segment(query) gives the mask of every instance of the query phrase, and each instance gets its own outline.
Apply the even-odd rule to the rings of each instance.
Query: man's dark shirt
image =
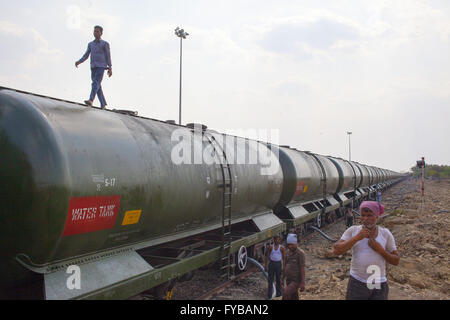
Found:
[[[297,247],[295,251],[292,255],[290,249],[286,254],[286,268],[285,272],[286,280],[289,282],[295,282],[299,283],[304,279],[301,279],[301,272],[300,274],[301,267],[305,267],[305,255],[303,251],[298,248]]]

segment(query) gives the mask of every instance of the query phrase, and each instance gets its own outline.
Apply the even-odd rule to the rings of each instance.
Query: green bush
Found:
[[[425,178],[433,177],[434,178],[450,178],[450,166],[446,165],[442,165],[426,164],[425,171]],[[416,166],[411,168],[414,177],[420,177],[421,175],[421,169],[420,169]]]

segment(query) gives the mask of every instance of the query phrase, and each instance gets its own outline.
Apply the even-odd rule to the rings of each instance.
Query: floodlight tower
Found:
[[[350,135],[353,133],[351,132],[347,132],[349,139],[349,161],[351,161],[351,146]]]
[[[180,74],[179,93],[179,123],[181,126],[181,106],[182,88],[182,40],[187,38],[186,37],[190,34],[186,32],[185,31],[184,29],[180,29],[180,27],[177,27],[175,30],[175,35],[180,38]]]

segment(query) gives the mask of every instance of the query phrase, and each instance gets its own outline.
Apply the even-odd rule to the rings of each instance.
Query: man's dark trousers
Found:
[[[360,281],[350,276],[347,287],[346,300],[388,300],[389,287],[387,282],[380,283],[380,289],[372,288],[374,289],[369,289],[366,283]]]
[[[273,286],[273,282],[275,276],[276,279],[276,296],[278,297],[282,295],[281,283],[281,279],[282,265],[281,261],[270,261],[268,267],[268,299],[272,299]]]
[[[101,84],[103,77],[105,69],[105,68],[101,67],[91,68],[91,70],[92,88],[90,96],[90,101],[94,101],[96,95],[97,95],[101,105],[101,107],[103,107],[107,105],[105,98],[102,91]]]

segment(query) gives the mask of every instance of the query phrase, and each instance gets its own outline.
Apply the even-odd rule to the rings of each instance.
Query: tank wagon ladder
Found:
[[[232,183],[231,166],[227,158],[224,148],[222,148],[213,135],[205,132],[205,136],[213,147],[219,161],[219,164],[216,163],[216,168],[220,168],[223,180],[220,186],[223,188],[222,209],[222,246],[220,262],[220,270],[223,272],[221,277],[231,278],[231,262],[230,255],[232,240],[231,234],[232,216]]]

